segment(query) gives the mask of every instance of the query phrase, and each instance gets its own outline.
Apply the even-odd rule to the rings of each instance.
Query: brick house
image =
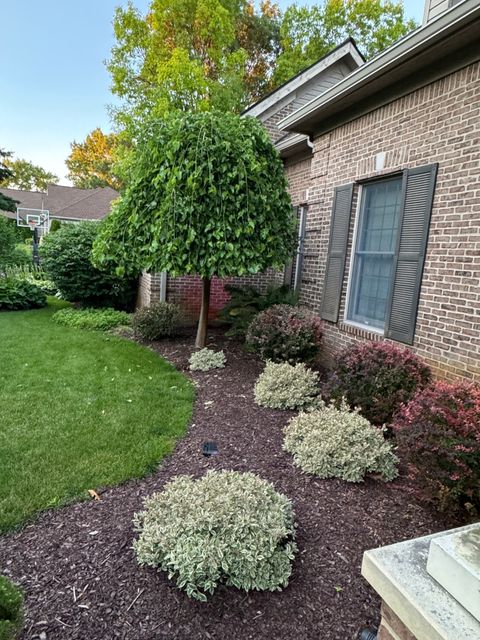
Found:
[[[480,379],[480,0],[426,0],[424,25],[364,64],[350,40],[317,64],[341,75],[330,87],[305,76],[294,78],[245,112],[245,117],[258,117],[269,130],[284,161],[292,198],[300,219],[300,246],[292,268],[281,274],[262,274],[254,283],[289,280],[300,289],[301,302],[319,313],[326,322],[322,359],[327,365],[340,347],[359,340],[391,340],[408,346],[428,361],[438,376]],[[195,282],[168,280],[162,294],[181,302]],[[149,287],[150,296],[159,294]]]

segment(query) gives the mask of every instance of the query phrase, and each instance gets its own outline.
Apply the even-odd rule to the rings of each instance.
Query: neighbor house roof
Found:
[[[49,184],[46,192],[36,192],[14,189],[0,188],[1,193],[19,202],[19,207],[48,210],[51,218],[55,218],[67,220],[101,220],[109,213],[112,201],[118,197],[118,192],[109,187],[90,189],[80,189],[73,187]],[[9,217],[16,217],[16,213],[8,212],[2,212]]]
[[[399,41],[354,71],[334,86],[288,115],[279,122],[280,129],[307,135],[326,133],[336,127],[353,120],[375,109],[480,59],[480,0],[463,0]]]

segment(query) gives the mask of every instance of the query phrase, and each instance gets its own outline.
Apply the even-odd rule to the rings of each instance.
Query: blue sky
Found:
[[[111,130],[106,106],[113,101],[109,88],[109,76],[102,61],[108,58],[113,41],[112,22],[115,6],[126,5],[126,0],[0,0],[0,23],[2,27],[0,126],[0,148],[14,151],[15,156],[25,158],[57,174],[62,184],[68,184],[64,162],[70,151],[70,142],[83,140],[89,131],[98,126],[105,131]],[[406,14],[420,22],[423,10],[423,0],[405,0]],[[134,0],[134,4],[144,13],[149,4],[148,0]],[[283,7],[293,3],[289,0],[278,2]]]

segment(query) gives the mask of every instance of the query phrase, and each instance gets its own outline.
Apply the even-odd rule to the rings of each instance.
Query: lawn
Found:
[[[141,476],[154,469],[164,456],[171,451],[177,438],[184,433],[191,416],[194,392],[188,380],[156,354],[132,342],[97,332],[89,332],[56,325],[51,319],[52,312],[64,304],[52,299],[44,310],[0,313],[1,358],[0,363],[0,531],[5,531],[25,521],[39,511],[88,496],[87,489],[97,489]]]

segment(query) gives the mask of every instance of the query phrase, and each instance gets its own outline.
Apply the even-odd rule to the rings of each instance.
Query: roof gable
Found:
[[[316,95],[336,83],[349,73],[363,64],[364,60],[353,39],[349,38],[344,42],[312,65],[302,71],[286,82],[269,93],[260,100],[246,109],[242,115],[246,115],[256,117],[263,121],[269,117],[287,103],[294,102],[294,108],[298,108],[311,99],[312,95]]]

